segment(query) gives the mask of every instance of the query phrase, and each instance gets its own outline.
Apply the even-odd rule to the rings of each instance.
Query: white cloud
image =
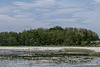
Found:
[[[45,20],[45,22],[75,22],[75,19],[70,18],[72,19],[65,18],[67,19],[62,18],[64,19],[57,19]]]
[[[35,3],[34,1],[32,2],[13,2],[13,4],[20,7],[21,8],[25,9],[29,9],[33,7],[50,7],[54,5],[55,5],[55,1],[53,0],[35,0]]]
[[[93,0],[97,3],[100,3],[100,0]]]
[[[69,14],[72,18],[71,14],[72,15],[76,13],[84,11],[86,9],[80,8],[67,8],[65,9],[57,9],[53,11],[46,13],[44,13],[42,14],[42,18],[48,19],[53,18],[51,17],[55,18],[59,17],[59,19],[62,18],[60,19],[64,18],[64,15],[66,19],[67,18],[69,17]],[[53,19],[51,19],[51,20],[52,20]]]
[[[0,15],[0,23],[1,23],[5,22],[7,24],[6,22],[11,21],[15,21],[13,20],[15,19],[7,15],[1,14]]]
[[[69,8],[65,9],[59,9],[49,13],[43,14],[46,15],[53,15],[62,14],[74,12],[78,11],[82,11],[84,9],[80,8]]]
[[[72,19],[55,19],[56,22],[74,22],[76,20]]]
[[[0,9],[0,13],[8,13],[15,7],[12,6],[7,6],[9,5],[5,6],[2,6],[1,4]]]
[[[2,30],[7,31],[21,31],[25,29],[35,28],[40,27],[44,27],[48,26],[49,23],[44,23],[31,18],[17,18],[11,17],[7,15],[2,15],[4,14],[1,15],[0,13],[0,30],[4,29]]]
[[[92,6],[94,4],[99,4],[100,2],[100,0],[92,0],[91,2]]]
[[[94,10],[93,5],[95,4],[87,3],[90,5],[86,6],[85,2],[82,7],[81,3],[80,1],[80,5],[74,4],[71,2],[67,2],[67,0],[62,0],[62,3],[61,0],[34,0],[31,2],[27,2],[23,1],[23,2],[15,0],[18,2],[13,2],[9,5],[0,6],[0,30],[3,31],[1,30],[7,31],[5,30],[9,31],[13,31],[11,30],[15,31],[16,30],[21,31],[25,29],[34,28],[43,27],[47,27],[47,28],[51,26],[60,25],[62,25],[62,27],[70,26],[75,27],[82,27],[91,29],[96,30],[98,29],[98,32],[100,27],[99,24],[99,16],[100,18],[99,13],[100,11],[96,10],[97,9],[99,9],[99,6]],[[100,0],[91,0],[91,2],[98,3],[100,3]],[[90,13],[91,11],[90,6],[94,11],[92,13]],[[75,1],[77,2],[79,0]],[[95,14],[94,12],[95,10]],[[98,13],[96,12],[98,11]],[[60,6],[62,7],[59,7]],[[95,28],[92,28],[93,27]]]
[[[20,13],[22,11],[20,10],[14,10],[13,13]]]
[[[38,11],[42,11],[47,12],[52,10],[47,9],[43,9],[39,8],[41,9],[35,9]]]
[[[27,13],[22,12],[24,13],[21,12],[19,13],[18,13],[14,15],[13,16],[13,17],[18,18],[30,18],[30,17],[32,13],[29,13],[25,12]]]
[[[12,4],[8,5],[0,6],[1,10],[0,8],[0,30],[9,31],[15,31],[16,30],[21,31],[25,29],[33,28],[42,27],[46,27],[50,24],[49,23],[45,23],[39,20],[37,20],[37,16],[39,16],[35,13],[38,13],[36,11],[40,11],[38,10],[45,12],[43,11],[48,11],[50,10],[46,9],[39,8],[35,11],[33,10],[27,9],[29,10],[22,10],[25,8],[26,9],[27,8],[31,8],[31,7],[35,8],[36,6],[43,7],[47,7],[49,4],[50,6],[55,2],[52,0],[44,0],[46,1],[42,0],[39,0],[35,2],[26,3],[28,2],[13,2]],[[21,6],[23,9],[20,9]]]

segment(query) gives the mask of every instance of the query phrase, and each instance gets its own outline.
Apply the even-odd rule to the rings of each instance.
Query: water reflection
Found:
[[[22,56],[18,57],[6,56],[1,56],[0,59],[0,67],[79,67],[77,66],[81,67],[85,67],[90,64],[100,64],[100,58],[88,56],[73,56],[63,55],[65,56],[61,55],[59,56],[53,56],[55,57],[51,56],[46,56],[48,57],[44,56],[46,57],[42,56],[37,56],[39,57],[33,56],[35,57],[31,56],[26,56],[20,57]],[[100,67],[100,66],[94,66],[96,67]],[[91,65],[90,67],[92,67]]]
[[[93,65],[91,66],[91,64],[100,64],[100,58],[96,57],[86,56],[89,54],[87,53],[76,53],[72,52],[70,53],[54,51],[30,51],[18,50],[14,50],[0,49],[0,67],[96,67],[100,67],[100,65],[98,66],[93,66]]]

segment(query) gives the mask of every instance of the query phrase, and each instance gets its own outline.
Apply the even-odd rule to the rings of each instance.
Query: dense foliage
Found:
[[[36,29],[32,29],[18,33],[14,32],[1,32],[0,35],[0,46],[39,46],[52,45],[56,46],[58,45],[62,46],[62,45],[66,46],[71,45],[75,45],[73,46],[78,45],[85,45],[83,46],[88,45],[92,44],[91,43],[91,41],[95,41],[99,39],[98,35],[94,32],[90,31],[92,30],[83,29],[79,28],[81,29],[75,28],[64,28],[58,26],[51,28],[47,29],[41,28]]]

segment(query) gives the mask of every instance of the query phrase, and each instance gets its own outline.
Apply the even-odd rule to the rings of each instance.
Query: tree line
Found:
[[[25,30],[22,32],[16,33],[18,32],[1,32],[0,35],[0,46],[47,46],[45,45],[50,46],[50,45],[59,46],[75,46],[79,45],[79,46],[83,45],[84,46],[91,45],[91,41],[94,41],[99,40],[99,36],[97,35],[98,34],[90,30],[79,28],[75,28],[69,27],[63,28],[59,26],[55,26],[55,27],[47,29],[45,28],[39,28],[35,29]]]

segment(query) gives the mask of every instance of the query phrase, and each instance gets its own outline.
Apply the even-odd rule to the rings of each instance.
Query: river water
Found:
[[[70,54],[72,55],[66,54],[61,54],[63,53],[58,54],[57,52],[51,52],[51,53],[47,51],[46,53],[42,51],[43,52],[39,51],[35,52],[34,51],[32,52],[24,51],[8,50],[0,50],[0,67],[100,67],[100,57],[89,56],[85,55],[74,55]],[[54,54],[55,53],[57,54]]]

